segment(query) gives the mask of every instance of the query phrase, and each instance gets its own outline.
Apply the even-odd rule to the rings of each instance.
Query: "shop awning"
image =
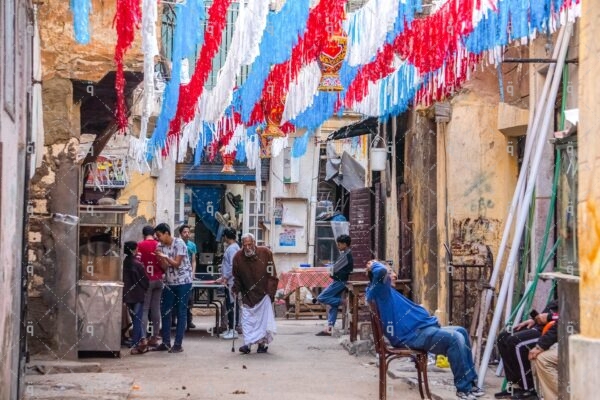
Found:
[[[377,117],[370,117],[356,122],[339,129],[330,134],[327,138],[328,141],[354,137],[359,136],[366,134],[376,134],[378,127],[379,123]]]

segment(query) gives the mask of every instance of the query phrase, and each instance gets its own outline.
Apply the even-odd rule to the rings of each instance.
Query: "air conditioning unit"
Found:
[[[292,157],[292,152],[290,147],[288,147],[283,149],[283,183],[298,183],[300,174],[299,167],[299,158]]]

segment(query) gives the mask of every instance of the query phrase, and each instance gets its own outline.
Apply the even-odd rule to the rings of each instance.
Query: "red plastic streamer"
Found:
[[[115,87],[117,99],[116,106],[116,121],[119,132],[124,132],[128,125],[128,121],[124,93],[125,83],[123,61],[125,53],[131,46],[135,37],[135,31],[139,26],[141,19],[140,0],[117,0],[116,8],[116,12],[113,23],[116,27],[117,37],[114,59],[117,67],[115,79]]]
[[[180,87],[178,106],[175,117],[170,124],[167,144],[172,139],[177,138],[181,130],[181,125],[190,121],[194,118],[195,112],[195,107],[198,100],[202,95],[205,83],[212,69],[212,61],[218,50],[222,39],[222,34],[227,22],[227,12],[232,0],[215,0],[208,11],[208,18],[205,33],[204,42],[196,64],[194,73],[190,80],[189,84]],[[164,151],[168,151],[166,147]]]
[[[262,94],[262,101],[256,104],[251,115],[249,125],[253,125],[263,122],[265,118],[263,109],[270,110],[286,96],[290,84],[297,76],[302,66],[315,60],[328,40],[331,33],[340,28],[344,15],[344,10],[347,0],[321,0],[309,13],[305,34],[293,48],[290,59],[283,63],[276,65],[271,71],[265,83]]]
[[[401,58],[415,66],[422,75],[435,71],[441,68],[455,56],[458,50],[461,38],[473,31],[472,19],[474,11],[480,7],[480,0],[451,0],[446,3],[436,12],[424,18],[415,20],[399,35],[395,39],[393,43],[384,45],[372,62],[364,66],[358,73],[355,79],[348,88],[344,103],[346,107],[351,108],[353,104],[362,100],[367,93],[369,83],[384,77],[393,71],[391,65],[394,53],[398,54]]]

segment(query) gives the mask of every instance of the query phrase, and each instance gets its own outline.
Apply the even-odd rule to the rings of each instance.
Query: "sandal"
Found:
[[[316,334],[314,335],[317,336],[332,336],[332,333],[328,331],[322,331]]]
[[[147,352],[149,348],[145,347],[137,346],[138,347],[133,347],[130,352],[130,354],[135,355],[143,354]]]

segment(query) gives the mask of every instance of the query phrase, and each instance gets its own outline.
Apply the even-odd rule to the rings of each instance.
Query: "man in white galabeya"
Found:
[[[245,344],[238,349],[243,354],[250,353],[252,344],[258,344],[257,353],[267,353],[267,345],[273,340],[273,336],[276,332],[276,327],[272,304],[268,289],[269,276],[277,276],[272,253],[267,247],[257,246],[253,234],[245,234],[242,238],[242,250],[238,251],[233,259],[233,270],[234,282],[233,291],[235,295],[241,295],[242,301],[242,329]]]

